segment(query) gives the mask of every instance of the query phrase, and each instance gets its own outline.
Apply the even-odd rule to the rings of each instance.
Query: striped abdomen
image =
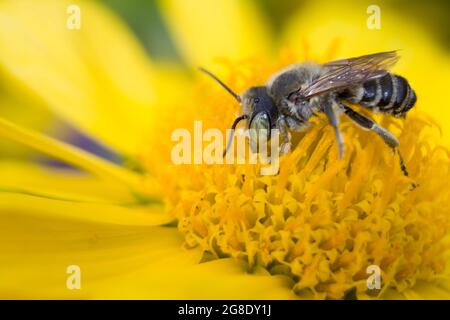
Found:
[[[354,88],[347,89],[338,95],[339,97],[352,103],[358,104],[384,113],[392,114],[396,116],[403,116],[407,111],[413,107],[416,102],[416,96],[414,91],[411,87],[406,79],[388,72],[386,75],[366,82],[364,84]]]

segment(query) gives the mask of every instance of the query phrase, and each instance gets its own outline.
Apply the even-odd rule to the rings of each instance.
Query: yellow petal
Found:
[[[15,161],[0,161],[0,192],[14,192],[27,194],[56,199],[63,199],[81,202],[90,202],[116,204],[131,204],[137,201],[128,188],[119,184],[113,184],[106,181],[79,171],[43,167],[35,164]]]
[[[159,0],[163,15],[174,37],[175,42],[185,59],[192,65],[209,65],[214,58],[221,57],[232,59],[240,59],[255,55],[267,55],[270,51],[269,31],[261,14],[256,6],[251,1],[223,0],[210,1],[206,0],[189,1],[179,0]]]
[[[39,214],[30,209],[2,205],[0,212],[0,222],[2,229],[0,236],[0,296],[11,298],[168,298],[180,299],[213,298],[247,298],[251,299],[266,298],[296,298],[289,290],[289,283],[285,278],[263,274],[247,274],[244,266],[232,260],[223,260],[198,264],[199,251],[182,249],[182,236],[173,228],[154,227],[128,223],[126,212],[123,216],[122,225],[118,220],[108,224],[85,220],[88,216],[95,216],[103,210],[105,216],[111,214],[118,217],[117,212],[88,206],[63,207],[59,205],[48,213],[44,212],[55,205],[55,201],[46,200],[50,202],[45,208],[34,203],[30,206],[38,208]],[[80,266],[81,276],[81,290],[70,290],[66,287],[67,269],[71,265]],[[58,212],[72,211],[83,220],[58,216]],[[1,203],[6,199],[0,195]]]
[[[0,118],[0,137],[7,138],[53,157],[109,180],[119,182],[128,186],[135,191],[141,190],[141,177],[134,173],[78,148],[39,133],[31,131],[16,125],[4,119]]]
[[[135,273],[124,276],[116,284],[108,280],[109,286],[104,287],[102,298],[114,299],[123,298],[121,288],[127,288],[131,285],[134,290],[140,290],[140,295],[129,294],[129,298],[137,297],[142,298],[165,299],[299,299],[290,289],[292,283],[284,276],[272,276],[267,273],[248,273],[245,264],[241,261],[230,259],[222,259],[200,264],[188,264],[182,268],[175,267],[179,262],[180,258],[175,257],[171,259],[156,262]],[[136,283],[136,279],[142,279],[139,288]]]
[[[156,96],[152,68],[142,48],[136,41],[128,30],[117,18],[95,1],[76,1],[81,13],[81,29],[73,30],[66,27],[73,15],[67,11],[72,1],[51,0],[33,1],[24,1],[2,1],[0,5],[0,64],[4,70],[2,83],[9,84],[20,87],[25,91],[34,93],[56,112],[74,124],[111,145],[129,153],[135,153],[143,135],[146,130]]]
[[[174,219],[165,213],[163,207],[159,205],[128,207],[109,204],[77,202],[66,200],[51,199],[16,193],[6,193],[0,192],[0,211],[1,219],[7,224],[15,222],[18,225],[29,225],[28,216],[32,219],[43,220],[58,219],[65,223],[67,220],[74,221],[117,224],[122,225],[141,225],[145,226],[154,225],[162,225],[170,222]],[[22,217],[25,220],[16,220],[16,216],[27,215],[26,219]],[[2,232],[5,233],[11,232],[6,230],[6,225],[2,223]],[[39,231],[37,227],[35,236],[39,237]]]
[[[36,96],[30,95],[26,95],[22,89],[14,87],[9,81],[8,86],[2,85],[0,91],[0,117],[8,119],[23,126],[34,129],[34,130],[43,131],[49,128],[54,122],[55,115],[40,102],[36,101]],[[32,156],[33,151],[10,141],[0,140],[0,155],[4,157],[24,158]]]

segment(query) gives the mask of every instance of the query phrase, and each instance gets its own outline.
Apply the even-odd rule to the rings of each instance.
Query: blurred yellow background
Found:
[[[145,64],[164,69],[166,76],[172,72],[172,82],[167,84],[174,88],[169,94],[158,89],[161,95],[176,96],[179,87],[184,85],[183,81],[198,76],[194,68],[200,65],[218,69],[217,57],[238,61],[256,57],[275,62],[285,50],[291,50],[297,59],[306,58],[316,60],[347,57],[379,51],[400,49],[401,60],[394,71],[406,76],[417,90],[419,97],[418,109],[434,115],[444,126],[450,119],[450,108],[443,107],[449,100],[445,94],[449,73],[450,30],[446,14],[450,6],[448,1],[403,1],[399,0],[383,1],[287,1],[255,0],[199,1],[164,0],[155,1],[134,0],[130,1],[104,0],[99,2],[120,18],[122,22],[136,37],[143,49],[142,54],[147,56],[147,61],[136,63],[136,67]],[[117,147],[97,132],[102,129],[92,131],[77,121],[73,123],[72,112],[65,110],[56,114],[47,107],[50,103],[39,89],[29,85],[26,80],[11,79],[7,53],[4,53],[3,74],[0,89],[1,108],[0,114],[17,123],[72,141],[112,159],[119,159],[116,155],[99,145],[87,147],[84,138],[79,138],[80,130],[89,135],[95,134],[106,145]],[[95,24],[90,31],[89,12],[83,12],[83,0],[68,3],[61,2],[60,11],[64,10],[69,4],[81,5],[82,31],[93,37],[117,37],[109,32],[97,32]],[[117,51],[104,61],[104,67],[118,74],[127,69],[126,49],[123,54]],[[61,44],[55,37],[52,46],[66,48],[58,54],[70,53],[71,48],[80,52],[79,40],[65,30],[65,34],[60,32]],[[10,157],[20,157],[30,152],[22,147],[0,140],[0,154]],[[367,21],[371,15],[367,10],[373,4],[380,8],[380,29],[370,30],[367,26]],[[5,35],[2,45],[8,47],[12,41],[26,41],[13,33],[7,19],[3,19]],[[144,86],[148,80],[139,79],[142,75],[136,72],[125,81],[130,88]],[[69,13],[55,11],[49,23],[53,29],[65,22],[58,20],[68,18]],[[151,91],[162,82],[158,80],[144,95],[134,88],[134,95],[141,95],[142,103],[152,103]],[[108,49],[114,42],[97,39],[105,58],[109,56]],[[35,44],[29,43],[16,50],[33,52]],[[47,36],[38,29],[29,31],[31,37]],[[46,12],[35,12],[21,18],[30,19]],[[36,72],[45,73],[46,65],[40,65],[42,69]],[[53,72],[64,72],[58,66]],[[122,118],[111,116],[110,121]],[[64,109],[74,109],[69,104]],[[86,99],[81,93],[77,98]],[[68,124],[75,125],[76,131]],[[27,10],[24,2],[22,10]],[[70,54],[64,58],[70,60]]]
[[[450,227],[448,216],[448,150],[437,146],[450,143],[450,96],[448,90],[450,67],[449,1],[394,1],[183,0],[131,1],[115,0],[0,0],[0,190],[1,236],[0,277],[1,288],[23,297],[123,297],[123,291],[131,297],[161,298],[299,298],[294,294],[311,287],[315,298],[342,298],[358,284],[358,293],[365,294],[364,278],[354,278],[373,258],[384,258],[390,272],[388,297],[398,298],[397,293],[413,296],[416,281],[441,280],[446,267],[441,240],[447,238]],[[199,64],[211,70],[240,93],[250,86],[264,83],[271,74],[288,64],[305,60],[324,61],[398,49],[401,59],[392,71],[407,78],[419,98],[413,113],[421,116],[388,124],[404,136],[409,154],[405,158],[424,188],[413,194],[388,151],[378,152],[376,143],[360,147],[359,142],[373,139],[350,129],[362,158],[357,159],[359,174],[348,176],[335,159],[323,164],[326,144],[316,154],[305,178],[298,163],[303,151],[299,149],[285,157],[284,173],[264,180],[236,167],[174,167],[169,161],[172,128],[190,126],[195,119],[203,120],[206,126],[227,129],[239,106],[224,91],[197,71]],[[272,276],[268,267],[278,258],[276,250],[248,249],[234,231],[247,235],[239,217],[253,218],[264,197],[275,213],[261,211],[265,221],[273,220],[275,224],[258,230],[277,246],[284,246],[284,230],[275,225],[284,218],[284,206],[293,211],[319,239],[328,236],[330,246],[354,242],[347,221],[362,223],[377,250],[334,251],[334,259],[347,258],[350,269],[337,275],[321,245],[313,243],[323,266],[320,275],[309,256],[304,266],[290,261],[289,277]],[[208,249],[211,235],[199,217],[214,214],[213,205],[225,216],[224,248],[239,241],[235,254],[242,260],[220,259],[199,264],[201,253],[180,248],[194,238]],[[85,291],[67,291],[64,268],[74,260],[88,270]],[[240,261],[253,259],[256,253],[267,254],[253,275]],[[296,180],[313,210],[299,210],[305,203],[290,189]],[[81,171],[55,170],[63,165],[53,157],[94,174],[80,175]],[[327,226],[320,226],[321,215],[303,219],[317,211],[331,219]],[[343,204],[344,220],[334,210],[335,203]],[[184,231],[183,218],[190,220],[191,233]],[[364,158],[377,161],[368,171]],[[362,219],[357,214],[358,205],[367,211]],[[430,124],[431,132],[421,128],[436,121],[442,130]],[[285,194],[282,200],[272,196],[272,190]],[[304,225],[286,226],[302,233]],[[422,295],[435,296],[434,286]],[[379,237],[378,227],[387,233],[386,239]],[[79,28],[67,25],[79,18]],[[374,28],[373,9],[379,10]],[[35,164],[50,164],[45,171]],[[401,248],[391,255],[386,248]],[[406,234],[417,230],[423,237]],[[361,238],[362,249],[370,239]],[[179,218],[178,231],[173,217]],[[440,297],[449,298],[447,289]],[[323,213],[314,202],[324,206]]]

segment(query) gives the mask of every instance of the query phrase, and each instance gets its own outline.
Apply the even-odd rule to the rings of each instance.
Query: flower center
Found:
[[[444,272],[446,245],[443,238],[450,232],[450,214],[448,208],[450,197],[449,151],[430,142],[429,136],[430,130],[425,117],[413,111],[405,121],[385,116],[374,116],[379,123],[396,134],[401,142],[401,150],[411,178],[407,178],[401,173],[398,157],[373,133],[364,131],[343,118],[341,125],[346,144],[345,154],[343,160],[338,160],[337,149],[332,128],[321,118],[304,133],[293,135],[293,150],[281,159],[279,175],[261,176],[257,165],[204,165],[175,166],[169,164],[159,171],[162,183],[167,192],[168,209],[178,218],[180,231],[185,234],[186,244],[191,247],[200,247],[212,258],[232,257],[247,260],[249,267],[262,266],[272,274],[284,274],[292,279],[294,291],[299,294],[312,293],[318,298],[342,298],[351,292],[379,296],[388,288],[402,291],[413,286],[419,280],[434,281]],[[221,96],[211,101],[211,109],[233,115],[227,108],[226,98]],[[367,285],[373,273],[369,270],[380,270],[381,287]],[[212,112],[203,116],[212,123],[223,123],[223,119],[215,120]],[[412,190],[411,183],[418,187]]]

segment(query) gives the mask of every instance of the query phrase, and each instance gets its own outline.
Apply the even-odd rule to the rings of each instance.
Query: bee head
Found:
[[[271,130],[274,126],[277,115],[277,109],[273,99],[269,94],[266,86],[258,86],[248,89],[242,96],[242,105],[243,113],[249,115],[248,127],[250,130],[250,145],[253,151],[257,153],[258,147],[258,143],[261,142],[260,138],[265,138],[265,142],[269,140],[271,135]]]
[[[277,108],[271,96],[269,95],[267,87],[261,86],[253,87],[244,92],[242,97],[237,94],[213,74],[207,70],[202,68],[198,69],[212,78],[217,82],[237,100],[241,104],[242,110],[242,115],[235,119],[232,125],[230,134],[226,148],[224,152],[224,157],[229,149],[230,148],[235,129],[239,122],[243,120],[248,120],[248,127],[250,130],[250,146],[255,153],[258,148],[258,136],[263,132],[267,134],[267,140],[270,140],[271,131],[277,117]]]
[[[277,114],[277,109],[275,105],[274,101],[268,92],[267,87],[263,86],[257,86],[249,89],[242,94],[242,113],[248,115],[250,120],[249,123],[249,127],[251,127],[253,122],[255,122],[254,126],[257,128],[266,129],[270,129],[272,126],[272,120],[276,118]]]

